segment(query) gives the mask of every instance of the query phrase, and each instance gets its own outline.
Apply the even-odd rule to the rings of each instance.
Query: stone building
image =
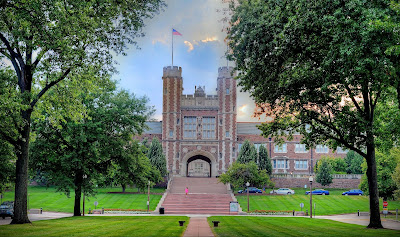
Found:
[[[339,148],[334,154],[327,146],[318,145],[315,149],[306,150],[305,145],[300,143],[301,135],[295,135],[293,140],[280,145],[275,144],[273,139],[260,136],[261,132],[256,126],[261,123],[241,122],[236,122],[237,110],[237,90],[232,67],[222,67],[218,69],[216,95],[206,95],[204,87],[199,86],[195,88],[195,93],[190,95],[182,94],[183,88],[182,67],[163,67],[163,110],[161,122],[148,122],[149,129],[141,136],[146,138],[158,137],[162,142],[164,152],[166,156],[168,170],[172,175],[185,176],[217,176],[226,171],[236,159],[242,144],[247,139],[258,147],[264,145],[268,150],[272,161],[274,174],[296,174],[300,175],[311,174],[316,161],[325,155],[344,157],[347,152]]]

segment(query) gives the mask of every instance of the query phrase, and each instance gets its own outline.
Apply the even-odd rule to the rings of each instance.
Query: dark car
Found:
[[[345,196],[350,195],[357,195],[362,196],[364,194],[363,191],[362,191],[358,189],[352,189],[354,190],[350,190],[342,193],[342,195],[347,195]]]
[[[316,195],[329,195],[329,191],[322,189],[317,189],[311,192],[313,193],[311,194]],[[305,195],[306,193],[306,195],[310,194],[310,191],[306,191]]]
[[[249,188],[249,193],[262,193],[262,190],[255,187],[249,187],[248,190]],[[243,192],[243,190],[239,190],[238,193],[247,193],[247,189],[246,188]]]
[[[5,201],[7,202],[3,202],[0,206],[0,216],[4,219],[9,216],[9,217],[13,218],[14,216],[14,211],[13,206],[14,208],[14,202],[10,201]]]

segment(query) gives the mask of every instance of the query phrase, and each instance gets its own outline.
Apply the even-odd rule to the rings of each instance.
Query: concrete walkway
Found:
[[[71,213],[51,212],[46,212],[44,210],[42,214],[28,214],[28,217],[31,222],[33,221],[44,220],[57,219],[67,217],[71,217],[74,215]],[[10,224],[12,219],[10,217],[6,217],[5,219],[0,218],[0,225],[6,225]]]
[[[183,236],[186,237],[214,237],[214,234],[213,234],[209,225],[207,221],[207,217],[191,217],[187,228]]]
[[[366,226],[368,226],[370,217],[368,216],[357,216],[357,214],[343,214],[343,215],[323,216],[317,216],[316,219],[328,219],[345,223],[361,225]],[[400,230],[400,222],[398,221],[382,218],[381,219],[381,220],[383,227],[387,229]]]

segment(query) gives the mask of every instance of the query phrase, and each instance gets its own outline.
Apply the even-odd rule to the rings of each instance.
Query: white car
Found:
[[[288,188],[279,188],[281,189],[271,191],[270,193],[273,194],[282,194],[286,195],[295,194],[295,191]]]

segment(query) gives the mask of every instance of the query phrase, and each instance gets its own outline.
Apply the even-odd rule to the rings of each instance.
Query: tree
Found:
[[[332,171],[332,167],[329,163],[328,159],[325,159],[323,158],[317,162],[319,162],[318,168],[316,172],[316,182],[317,182],[324,186],[329,185],[332,183],[332,179],[333,179],[332,175],[333,169]]]
[[[267,174],[270,175],[272,174],[272,165],[270,157],[268,156],[268,152],[266,147],[262,145],[261,145],[259,149],[258,166],[260,170],[266,170]]]
[[[357,153],[353,151],[349,151],[344,159],[347,165],[346,172],[349,174],[363,174],[361,165],[363,164],[364,160],[364,158],[360,155]]]
[[[159,138],[154,137],[150,145],[147,155],[152,165],[153,166],[159,171],[162,177],[165,177],[167,174],[167,170],[166,159],[162,149],[162,146],[158,139]]]
[[[225,184],[230,183],[234,189],[239,188],[245,188],[248,181],[251,186],[259,187],[264,186],[273,186],[272,182],[269,178],[269,176],[265,170],[259,170],[256,163],[251,161],[247,163],[234,162],[229,168],[226,173],[220,175],[219,180]]]
[[[277,141],[282,141],[284,137],[291,139],[296,132],[304,135],[301,142],[310,148],[318,144],[326,144],[335,149],[339,146],[356,152],[365,158],[368,166],[367,173],[370,196],[370,219],[369,228],[382,228],[380,217],[375,154],[375,139],[380,132],[375,125],[377,104],[384,102],[386,96],[393,88],[393,80],[399,80],[391,75],[395,70],[396,60],[384,53],[386,47],[397,44],[398,33],[379,30],[373,27],[372,22],[394,14],[384,0],[372,1],[357,0],[343,1],[310,1],[306,0],[292,1],[242,1],[237,5],[232,4],[233,14],[228,38],[231,50],[229,58],[236,62],[236,70],[240,72],[238,76],[239,83],[245,91],[249,91],[251,95],[260,106],[259,114],[266,113],[274,117],[274,121],[260,126],[264,137],[274,136]],[[393,17],[397,24],[400,19]]]
[[[394,148],[387,152],[378,150],[376,153],[377,165],[377,177],[379,196],[385,198],[385,199],[394,197],[394,194],[397,189],[396,181],[392,178],[395,172],[396,167],[400,161],[400,148]],[[361,181],[360,185],[360,189],[364,191],[367,194],[369,194],[368,184],[367,180],[364,175]],[[363,170],[365,174],[367,168],[365,164],[363,164]]]
[[[149,180],[153,184],[158,183],[161,179],[160,172],[156,168],[151,165],[150,161],[144,154],[147,149],[142,145],[140,145],[137,141],[133,141],[126,146],[120,158],[112,162],[112,167],[108,173],[106,179],[108,183],[121,185],[123,193],[128,185],[135,185],[140,188],[147,187]]]
[[[255,162],[257,161],[257,152],[255,147],[254,144],[250,143],[250,141],[249,140],[245,140],[239,152],[238,156],[237,161],[241,163],[247,163],[252,161]]]
[[[2,138],[14,146],[17,158],[16,169],[14,218],[11,224],[30,223],[27,213],[27,189],[31,116],[37,103],[44,99],[44,95],[62,81],[78,77],[85,71],[89,69],[95,71],[98,76],[110,71],[114,71],[112,52],[124,54],[127,44],[135,44],[135,38],[143,35],[144,18],[152,17],[164,4],[159,0],[148,0],[140,1],[128,0],[116,1],[112,0],[98,1],[40,1],[5,0],[0,5],[0,57],[5,57],[11,63],[17,77],[16,82],[17,86],[8,89],[17,89],[21,99],[20,103],[13,108],[18,116],[18,122],[13,129],[1,130],[0,134]],[[80,78],[79,82],[82,87],[89,86],[96,83],[93,78]],[[74,116],[78,117],[86,113],[75,111]]]
[[[81,216],[80,209],[81,194],[94,195],[93,185],[99,177],[107,173],[112,164],[120,162],[124,158],[134,156],[129,144],[133,135],[142,133],[145,121],[149,118],[149,107],[146,106],[147,98],[136,98],[125,91],[115,92],[115,86],[111,88],[106,88],[90,97],[82,100],[88,112],[88,117],[78,121],[68,119],[58,122],[59,126],[54,126],[52,117],[46,115],[44,110],[45,120],[35,120],[33,127],[37,134],[37,138],[32,144],[32,152],[31,166],[33,170],[38,170],[44,173],[52,184],[56,185],[58,191],[62,191],[68,195],[71,189],[75,190],[74,216]]]
[[[392,178],[395,183],[397,187],[396,192],[395,190],[394,195],[396,199],[400,199],[400,161],[397,165],[392,177]]]

